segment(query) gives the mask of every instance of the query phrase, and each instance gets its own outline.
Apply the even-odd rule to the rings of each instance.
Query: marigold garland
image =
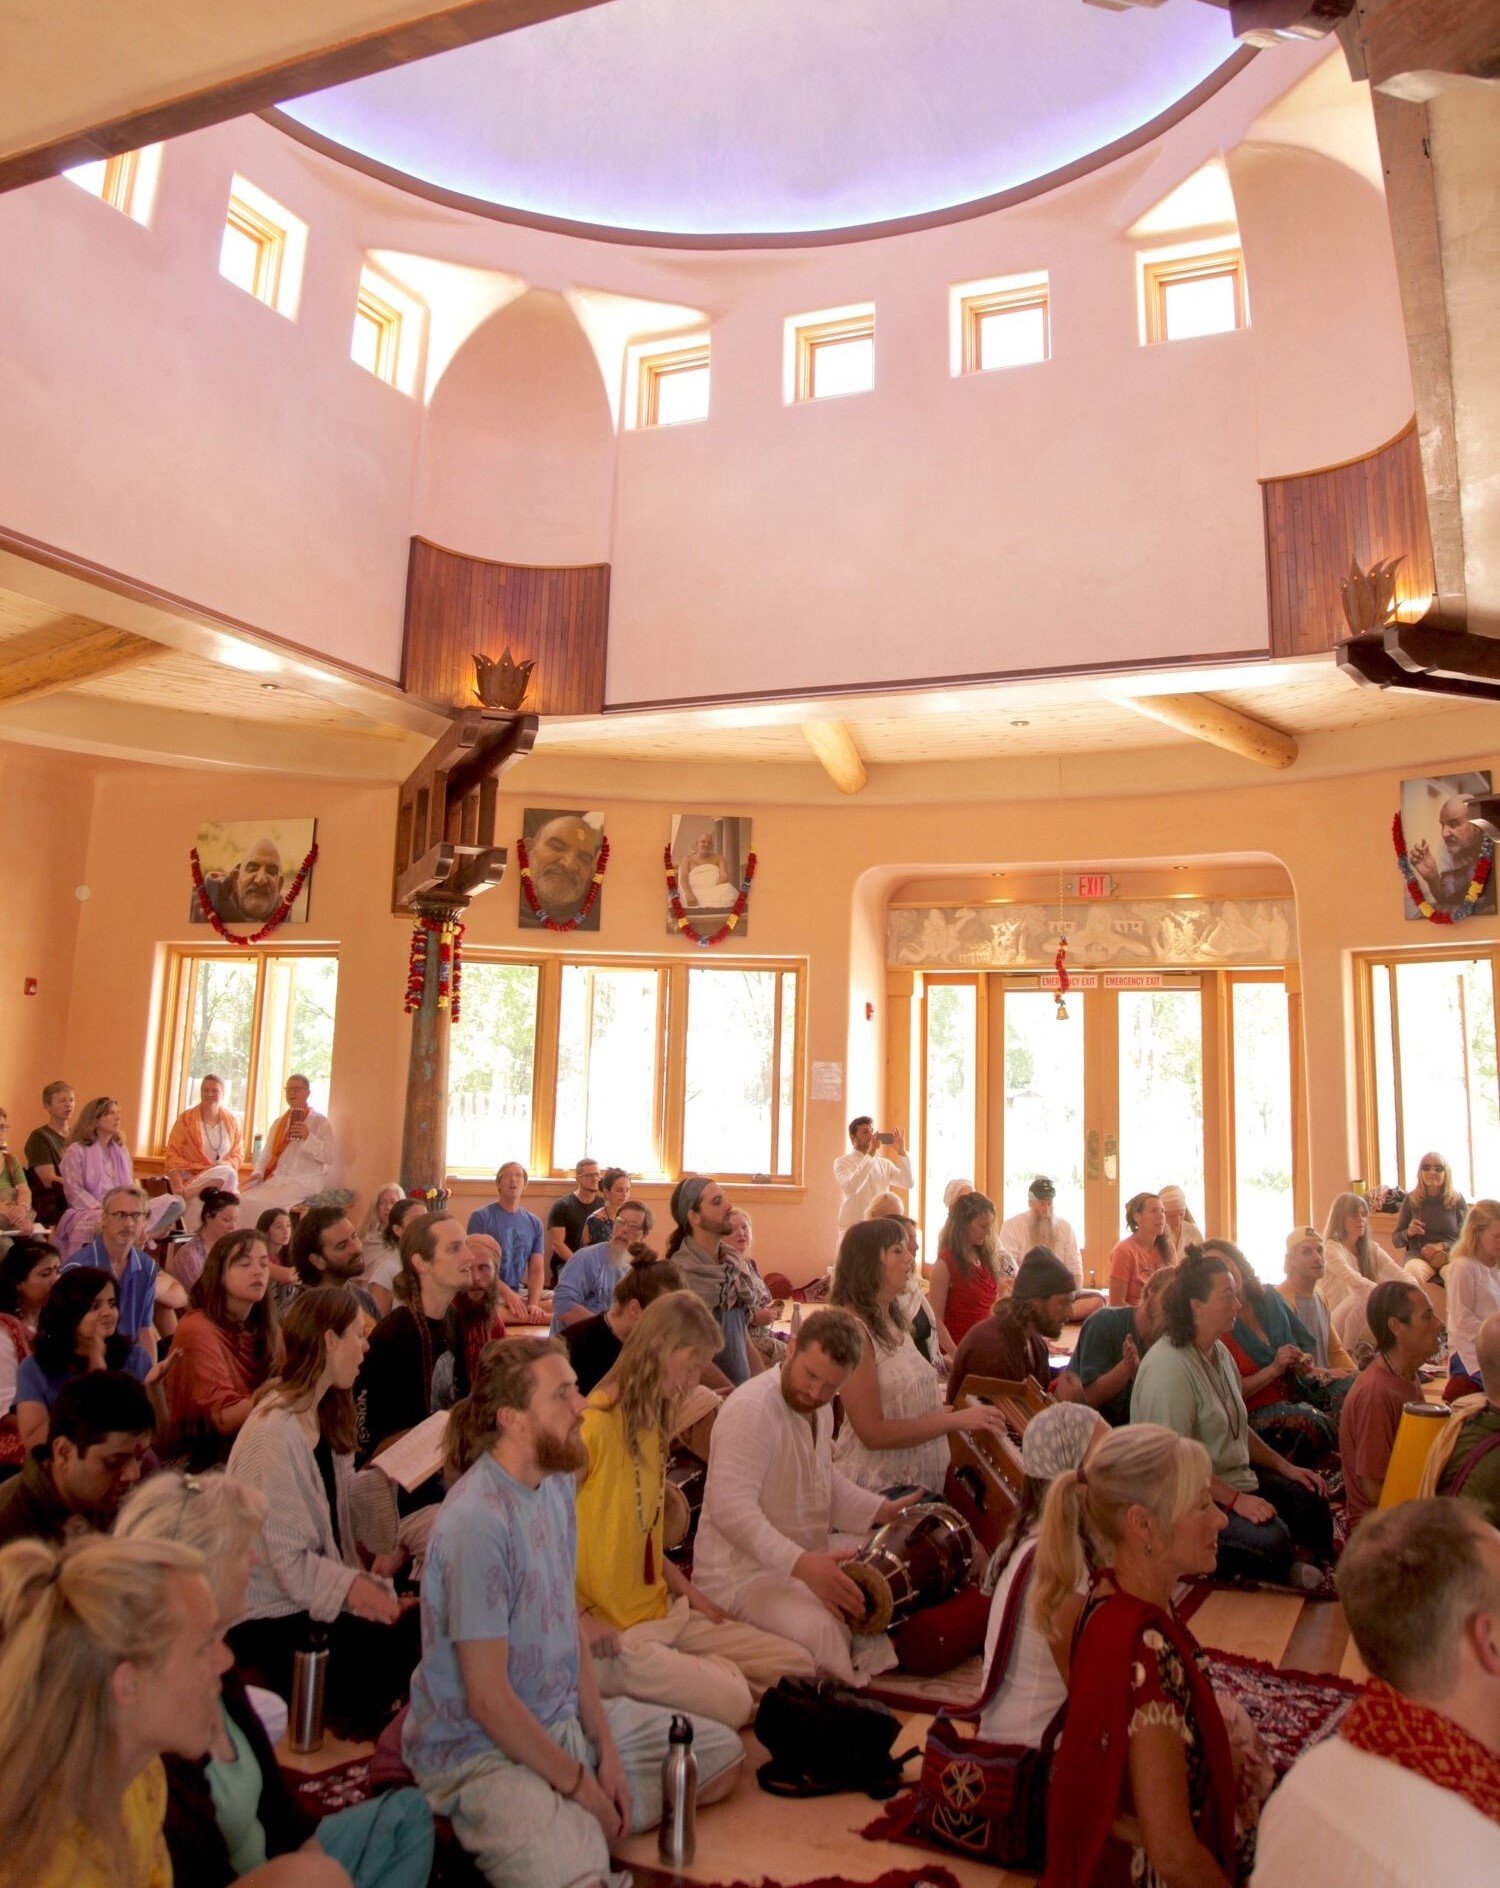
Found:
[[[1066,965],[1068,940],[1065,932],[1061,937],[1054,961],[1058,982],[1058,987],[1054,995],[1056,1010],[1055,1020],[1061,1021],[1069,1020],[1065,1001],[1066,993],[1071,986],[1071,981]]]
[[[426,940],[429,933],[439,936],[437,1003],[439,1010],[447,1010],[454,1024],[460,1020],[461,962],[461,943],[465,927],[455,921],[429,917],[419,917],[414,924],[409,953],[408,973],[404,1009],[408,1014],[420,1007],[425,984],[427,946]]]
[[[1392,825],[1392,840],[1407,892],[1422,917],[1432,924],[1451,926],[1472,916],[1493,871],[1494,842],[1487,836],[1483,839],[1481,853],[1461,904],[1450,910],[1437,909],[1426,896],[1407,852],[1402,816],[1398,810]]]
[[[220,938],[238,947],[247,948],[267,939],[284,924],[295,904],[318,857],[318,847],[315,842],[304,859],[288,890],[267,922],[251,934],[243,936],[232,933],[216,911],[208,894],[197,846],[190,849],[190,863],[196,900],[203,917],[212,927]]]
[[[589,890],[578,914],[565,921],[554,920],[544,909],[535,890],[525,839],[517,839],[516,850],[524,896],[530,909],[544,927],[555,932],[570,932],[578,928],[589,915],[597,902],[610,855],[609,839],[603,836]]]
[[[747,857],[745,869],[734,905],[717,930],[712,933],[698,933],[680,898],[678,874],[669,844],[663,849],[670,913],[676,928],[685,935],[691,936],[698,947],[709,948],[716,946],[732,935],[747,913],[751,887],[757,867],[757,855],[752,851]]]

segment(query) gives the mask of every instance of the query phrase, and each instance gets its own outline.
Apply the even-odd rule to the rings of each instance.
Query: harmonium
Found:
[[[949,1437],[951,1463],[944,1485],[944,1499],[964,1517],[985,1554],[993,1553],[1005,1536],[1019,1504],[1024,1478],[1020,1447],[1026,1424],[1051,1401],[1031,1378],[1015,1381],[970,1375],[965,1378],[957,1400],[959,1408],[982,1402],[1000,1410],[1005,1418],[1005,1431],[955,1431]]]

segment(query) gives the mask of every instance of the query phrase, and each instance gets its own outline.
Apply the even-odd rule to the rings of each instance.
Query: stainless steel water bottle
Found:
[[[293,1753],[306,1754],[320,1750],[324,1737],[324,1705],[328,1652],[326,1631],[320,1626],[311,1626],[306,1646],[294,1654],[288,1733],[288,1747]]]
[[[679,1868],[691,1865],[695,1857],[697,1766],[692,1746],[693,1730],[691,1719],[681,1714],[675,1714],[671,1723],[668,1746],[662,1768],[662,1813],[659,1828],[659,1857],[667,1865]]]

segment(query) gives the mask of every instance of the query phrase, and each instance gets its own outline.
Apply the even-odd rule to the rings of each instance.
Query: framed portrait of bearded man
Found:
[[[1407,857],[1419,890],[1438,912],[1451,913],[1466,905],[1468,888],[1489,841],[1487,834],[1469,818],[1468,796],[1488,796],[1492,790],[1489,771],[1472,772],[1401,781],[1401,814]],[[1484,917],[1497,914],[1496,877],[1493,870],[1473,905],[1473,915]],[[1409,894],[1402,900],[1407,921],[1425,922]]]
[[[544,917],[560,925],[576,920],[576,930],[595,933],[599,930],[604,886],[595,887],[593,882],[605,836],[605,817],[602,812],[551,808],[528,808],[524,810],[522,831],[530,887],[539,910],[532,905],[526,877],[518,871],[518,920],[521,930],[544,930]]]
[[[189,923],[211,923],[208,908],[224,925],[262,927],[273,919],[292,888],[315,844],[317,825],[314,819],[281,819],[205,822],[197,829],[196,848],[203,884],[201,897],[195,885],[190,896]],[[308,923],[312,875],[310,869],[284,921],[289,924]]]

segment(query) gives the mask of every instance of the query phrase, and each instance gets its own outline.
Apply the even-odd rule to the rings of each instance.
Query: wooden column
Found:
[[[446,1134],[451,1008],[439,1000],[439,974],[442,931],[426,931],[421,1002],[413,1014],[400,1160],[400,1182],[409,1194],[441,1190],[446,1172]],[[424,903],[417,906],[417,917],[456,923],[458,914],[453,907]]]

